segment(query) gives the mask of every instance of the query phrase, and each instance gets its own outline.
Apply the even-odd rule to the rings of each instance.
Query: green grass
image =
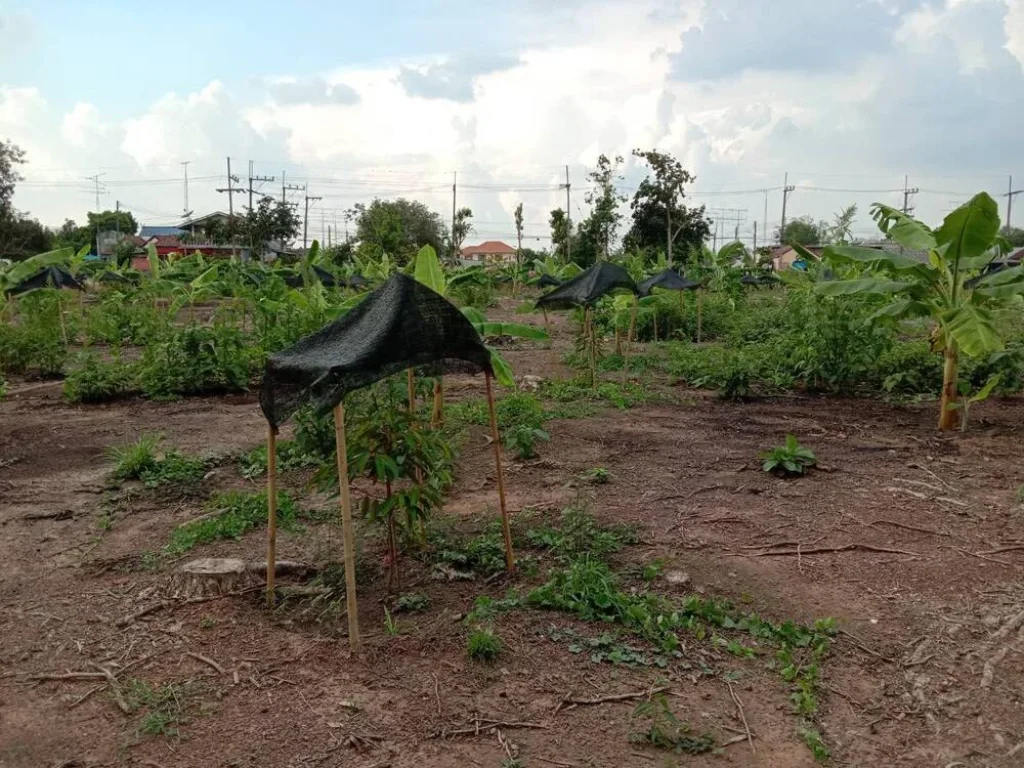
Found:
[[[468,635],[466,647],[468,657],[473,661],[484,662],[494,661],[501,653],[503,649],[503,644],[500,638],[493,629],[489,628],[476,628]]]
[[[238,539],[250,530],[265,525],[268,517],[266,493],[246,493],[234,491],[218,495],[209,504],[212,515],[180,526],[174,530],[166,549],[169,554],[181,554],[189,551],[197,545],[224,539]],[[285,492],[278,492],[277,523],[283,530],[295,525],[298,515],[298,506]]]
[[[123,446],[110,447],[107,451],[107,456],[115,465],[112,473],[115,478],[121,480],[140,479],[143,472],[155,468],[157,461],[157,449],[162,437],[154,434],[144,434],[136,442]]]
[[[131,678],[124,690],[124,700],[131,712],[140,714],[136,727],[136,736],[180,736],[180,726],[186,722],[191,700],[198,692],[195,685],[182,685],[172,683],[157,687],[137,678]]]
[[[161,456],[158,449],[163,436],[153,434],[144,434],[136,442],[123,446],[112,447],[107,451],[108,458],[115,464],[111,474],[117,480],[141,480],[146,487],[152,488],[165,485],[189,485],[199,482],[205,475],[209,462],[204,459],[185,455],[174,450],[167,451]]]
[[[611,473],[606,468],[600,467],[596,467],[581,473],[581,479],[592,484],[605,484],[611,481]]]

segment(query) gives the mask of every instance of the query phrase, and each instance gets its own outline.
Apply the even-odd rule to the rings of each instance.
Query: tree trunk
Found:
[[[958,428],[960,421],[960,409],[950,409],[950,405],[956,402],[957,391],[958,351],[954,341],[949,340],[944,353],[945,360],[943,374],[943,384],[940,405],[939,429],[944,431]]]
[[[443,423],[443,380],[441,376],[438,376],[435,381],[434,392],[434,401],[431,424],[436,427]]]

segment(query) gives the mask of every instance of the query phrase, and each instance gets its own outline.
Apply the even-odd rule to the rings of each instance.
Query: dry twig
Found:
[[[757,753],[753,743],[753,737],[743,709],[742,703],[735,691],[731,682],[727,680],[724,680],[727,686],[731,697],[736,705],[745,730],[745,735],[751,749],[752,753]]]
[[[212,659],[195,652],[187,651],[186,655],[204,663],[211,667],[221,674],[226,674],[226,670],[218,663]]]
[[[669,686],[663,686],[645,691],[628,693],[607,695],[593,698],[577,698],[567,695],[559,704],[556,708],[554,714],[563,709],[570,709],[576,706],[584,705],[582,706],[599,705],[605,703],[626,701],[640,698],[649,697],[657,693],[661,693],[669,690]]]
[[[788,551],[776,551],[766,550],[755,553],[753,557],[770,556],[791,556],[830,553],[835,553],[858,550],[880,553],[899,554],[918,557],[922,557],[921,553],[898,549],[878,547],[861,543],[852,543],[835,547],[817,547],[809,549],[799,549]]]

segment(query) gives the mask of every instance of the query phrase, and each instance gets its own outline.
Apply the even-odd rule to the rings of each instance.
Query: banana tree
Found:
[[[414,278],[444,297],[447,292],[448,285],[443,268],[434,249],[428,245],[424,245],[419,251],[414,262]],[[435,426],[443,421],[443,376],[437,375],[434,386],[434,401],[431,421]],[[409,388],[412,393],[412,375],[410,371],[410,381]]]
[[[944,361],[939,430],[956,429],[962,412],[957,406],[957,374],[960,355],[985,359],[1004,348],[995,313],[1015,301],[1019,306],[1024,289],[1024,266],[1005,267],[997,261],[1009,248],[998,234],[1000,223],[996,202],[984,191],[949,214],[936,230],[898,210],[878,203],[870,210],[881,231],[905,249],[928,254],[923,262],[907,254],[856,246],[836,245],[827,247],[821,257],[839,270],[854,268],[855,277],[821,282],[815,286],[818,294],[830,296],[865,294],[889,297],[895,299],[876,312],[874,318],[896,320],[917,316],[931,317],[935,324],[932,334],[933,349],[942,350]],[[797,246],[804,259],[815,260],[813,254]]]
[[[531,325],[526,324],[489,321],[481,311],[472,307],[465,307],[461,310],[482,338],[508,337],[542,341],[550,339],[548,333]],[[502,385],[511,388],[515,388],[515,381],[511,367],[495,348],[485,344],[490,354],[491,363],[497,380]]]

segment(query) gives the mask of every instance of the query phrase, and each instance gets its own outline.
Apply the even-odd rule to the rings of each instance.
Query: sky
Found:
[[[254,186],[279,198],[283,175],[289,201],[310,205],[310,238],[345,231],[345,212],[356,203],[401,196],[422,200],[450,221],[454,182],[458,206],[473,209],[476,232],[467,240],[514,239],[513,210],[523,202],[527,246],[547,247],[549,211],[566,205],[566,168],[570,179],[570,213],[576,221],[587,214],[588,175],[600,154],[625,157],[618,192],[628,198],[645,173],[630,153],[635,148],[670,151],[697,177],[687,194],[717,221],[718,239],[764,240],[781,219],[784,184],[792,185],[786,215],[828,220],[852,202],[860,208],[853,232],[863,238],[875,232],[868,210],[874,201],[901,206],[907,185],[915,214],[932,224],[980,189],[995,195],[1004,215],[1010,174],[1024,187],[1024,0],[561,0],[437,0],[246,2],[155,4],[105,0],[0,0],[0,139],[13,141],[28,153],[14,205],[53,227],[97,209],[128,208],[144,224],[175,224],[185,209],[184,169],[189,174],[188,207],[197,214],[228,209],[227,157],[244,187],[250,174],[274,179]],[[1024,227],[1023,194],[1014,221]],[[248,204],[247,194],[235,194],[235,208]]]

